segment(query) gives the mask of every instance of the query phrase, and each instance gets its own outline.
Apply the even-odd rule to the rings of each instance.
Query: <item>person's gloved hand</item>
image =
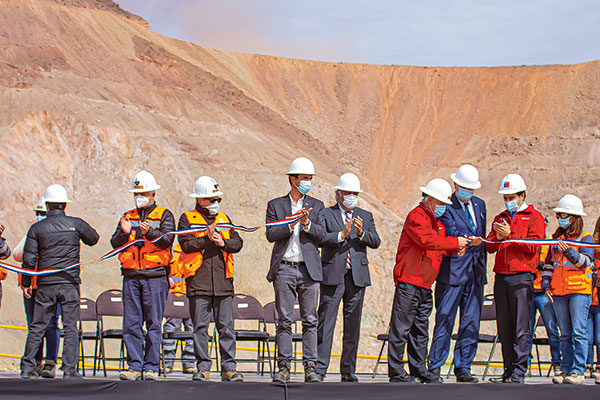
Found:
[[[547,277],[542,277],[541,286],[542,290],[545,292],[551,290],[550,279],[550,278],[546,276]]]

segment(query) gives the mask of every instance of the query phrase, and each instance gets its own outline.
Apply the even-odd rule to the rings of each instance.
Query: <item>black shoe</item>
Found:
[[[390,383],[413,383],[417,382],[415,377],[411,375],[406,374],[404,375],[397,375],[389,378]]]
[[[63,379],[83,379],[83,375],[77,371],[72,371],[74,372],[64,372],[63,375]]]
[[[288,367],[284,366],[283,366],[279,368],[279,371],[274,374],[272,380],[275,383],[281,383],[283,384],[290,381],[290,372]]]
[[[33,371],[23,371],[20,373],[20,377],[23,379],[34,379],[39,378],[40,375],[37,372]]]
[[[472,376],[469,372],[466,372],[461,374],[456,377],[457,382],[464,383],[477,383],[479,382],[478,378]]]
[[[322,380],[321,375],[317,372],[315,367],[313,365],[309,365],[305,367],[305,382],[315,383],[318,382],[322,382]]]
[[[346,375],[341,375],[341,382],[353,382],[358,383],[359,381],[356,375],[354,374],[350,374]]]
[[[516,374],[512,374],[510,378],[506,382],[510,383],[519,384],[524,384],[524,380],[525,380],[523,375]]]
[[[421,383],[428,383],[426,384],[435,383],[443,383],[443,379],[439,376],[439,370],[438,368],[437,373],[432,371],[431,371],[419,376],[418,377]]]

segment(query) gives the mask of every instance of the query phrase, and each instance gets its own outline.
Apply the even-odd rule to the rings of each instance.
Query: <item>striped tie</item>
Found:
[[[348,272],[351,268],[351,260],[350,249],[349,247],[346,261],[346,265],[345,272]],[[352,212],[350,211],[346,211],[345,216],[345,224],[348,224],[352,219]]]

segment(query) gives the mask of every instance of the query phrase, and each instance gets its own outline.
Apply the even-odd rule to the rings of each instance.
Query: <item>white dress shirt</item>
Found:
[[[307,228],[304,227],[300,221],[292,228],[288,228],[292,231],[292,235],[288,243],[288,245],[283,257],[283,261],[294,262],[303,262],[304,260],[301,248],[300,239],[300,231],[301,227],[306,231],[308,231],[310,227],[310,221]],[[299,199],[298,202],[294,202],[290,193],[291,210],[292,214],[299,212],[303,208],[304,196]]]

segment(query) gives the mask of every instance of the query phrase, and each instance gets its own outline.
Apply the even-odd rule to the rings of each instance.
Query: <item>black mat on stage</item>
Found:
[[[285,400],[285,390],[283,386],[269,383],[223,383],[219,382],[199,383],[188,381],[128,382],[93,379],[81,381],[43,380],[0,379],[0,399],[41,399],[45,400],[84,399],[88,400],[105,399],[117,400],[184,399],[254,399]],[[561,399],[598,399],[600,392],[600,386],[542,385],[513,385],[485,383],[472,385],[450,384],[437,384],[433,385],[373,383],[355,384],[327,383],[314,384],[290,383],[287,388],[287,400],[378,399],[416,399],[422,400],[459,399],[464,400],[475,399],[480,400]]]

